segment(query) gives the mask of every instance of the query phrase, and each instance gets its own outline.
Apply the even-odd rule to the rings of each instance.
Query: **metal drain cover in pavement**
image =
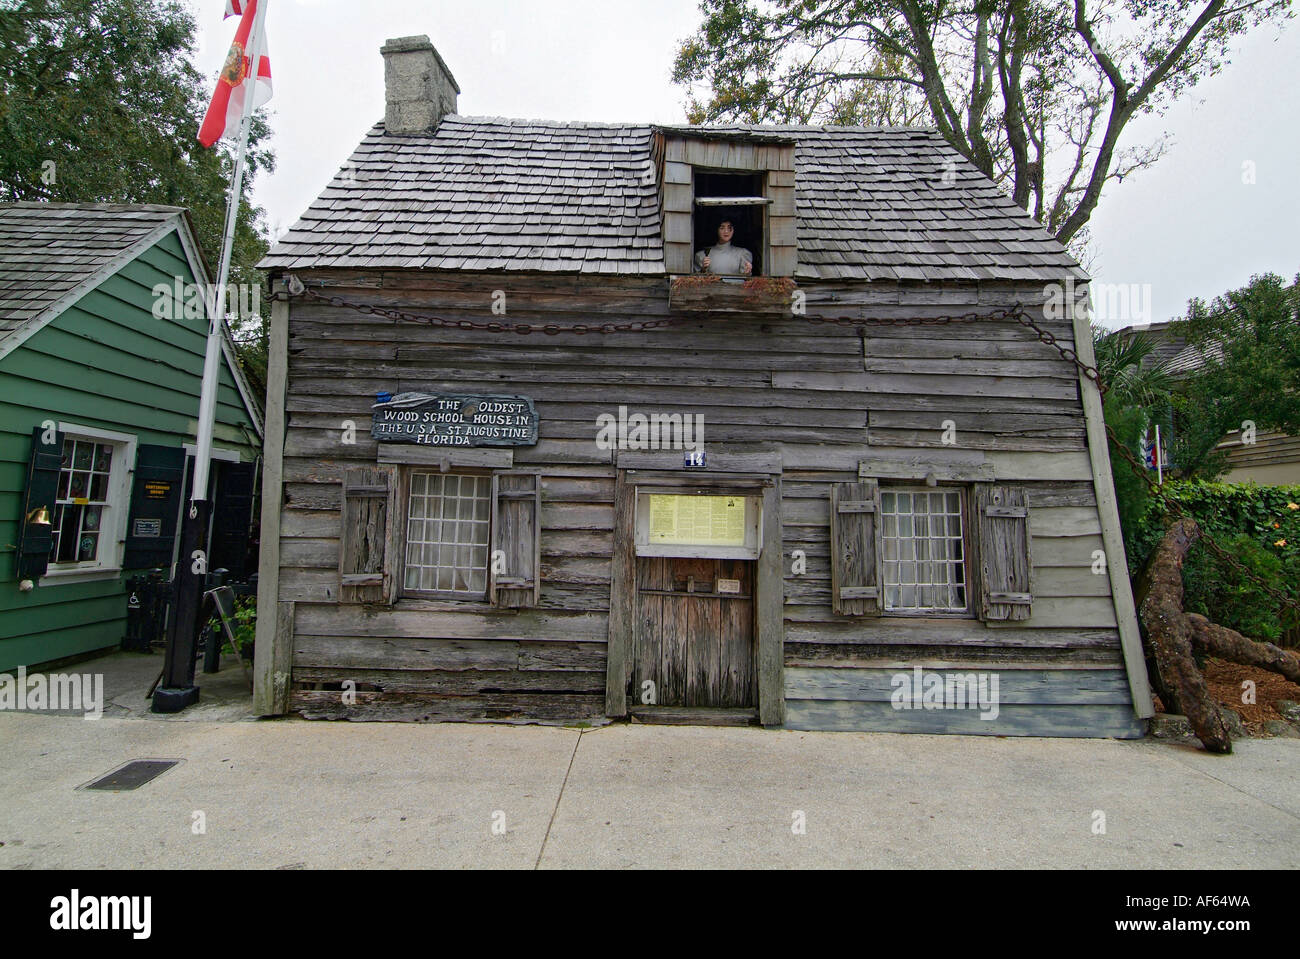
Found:
[[[179,764],[182,760],[138,760],[129,762],[81,788],[89,789],[119,791],[134,790],[158,777],[171,768]]]

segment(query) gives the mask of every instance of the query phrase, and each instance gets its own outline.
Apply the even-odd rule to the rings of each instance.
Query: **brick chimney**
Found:
[[[386,101],[385,122],[386,132],[392,134],[410,134],[425,133],[435,129],[443,117],[456,112],[459,86],[427,35],[388,40],[381,49],[385,62],[385,79]]]

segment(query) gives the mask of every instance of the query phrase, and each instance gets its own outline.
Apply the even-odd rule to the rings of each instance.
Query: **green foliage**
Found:
[[[1300,601],[1300,486],[1279,487],[1197,481],[1169,481],[1163,491],[1222,548],[1274,588]],[[1200,544],[1192,549],[1184,572],[1185,607],[1253,638],[1277,641],[1300,627],[1300,617],[1279,609],[1277,602],[1252,581]],[[1159,501],[1152,497],[1138,519],[1121,516],[1131,574],[1139,572],[1174,519],[1164,512]]]
[[[1153,420],[1160,421],[1167,414],[1172,382],[1163,364],[1145,363],[1155,350],[1156,342],[1146,333],[1125,334],[1093,326],[1093,343],[1097,369],[1106,388],[1106,404],[1142,408]]]
[[[1116,447],[1114,440],[1109,440],[1109,451],[1121,525],[1124,536],[1126,555],[1133,557],[1138,544],[1129,537],[1142,528],[1142,523],[1149,509],[1150,493],[1145,479],[1136,472]],[[1107,403],[1104,411],[1105,421],[1113,435],[1129,445],[1130,451],[1136,452],[1139,446],[1138,439],[1146,425],[1142,409]]]
[[[1172,456],[1181,476],[1214,479],[1228,468],[1226,453],[1215,448],[1225,435],[1253,422],[1257,432],[1276,430],[1293,435],[1300,434],[1300,278],[1289,289],[1278,274],[1254,275],[1247,286],[1215,298],[1211,305],[1194,299],[1185,318],[1170,327],[1171,334],[1180,335],[1203,356],[1205,364],[1180,383],[1173,400],[1178,427]]]
[[[1283,640],[1285,631],[1300,622],[1294,614],[1279,614],[1276,602],[1255,581],[1219,559],[1207,549],[1197,548],[1190,553],[1184,569],[1185,610],[1206,616],[1216,623],[1234,629],[1250,638],[1278,643]],[[1272,587],[1300,598],[1294,587],[1300,568],[1294,555],[1288,561],[1260,544],[1251,536],[1243,533],[1219,544],[1253,573]]]
[[[1181,476],[1215,477],[1226,467],[1226,456],[1214,449],[1225,434],[1251,419],[1259,431],[1274,429],[1300,434],[1300,327],[1296,314],[1296,287],[1287,290],[1279,276],[1254,277],[1249,286],[1217,298],[1211,306],[1193,300],[1186,319],[1171,329],[1208,358],[1204,369],[1170,389],[1169,378],[1161,369],[1142,366],[1152,347],[1140,334],[1122,338],[1117,334],[1093,333],[1099,369],[1106,384],[1105,418],[1114,435],[1136,452],[1141,431],[1153,422],[1166,422],[1171,406],[1177,424],[1173,458]],[[1300,487],[1267,487],[1183,480],[1165,482],[1163,496],[1196,520],[1203,532],[1276,590],[1300,598]],[[1297,636],[1300,620],[1251,579],[1202,545],[1191,550],[1185,570],[1185,607],[1255,638],[1280,641]],[[1130,573],[1138,573],[1174,519],[1111,442],[1112,467]]]
[[[1106,388],[1104,403],[1104,418],[1110,434],[1109,447],[1113,478],[1127,555],[1132,556],[1137,544],[1129,538],[1138,530],[1149,507],[1150,494],[1145,473],[1138,473],[1116,445],[1116,438],[1125,445],[1125,449],[1135,456],[1140,456],[1142,434],[1168,417],[1171,381],[1161,366],[1145,362],[1154,350],[1154,341],[1144,334],[1124,335],[1093,327],[1093,341],[1097,369]]]
[[[702,24],[677,50],[672,79],[688,88],[687,114],[690,122],[891,124],[923,122],[934,127],[977,168],[1005,185],[1012,198],[1066,244],[1080,239],[1106,184],[1154,164],[1164,152],[1165,142],[1126,145],[1122,138],[1130,121],[1142,114],[1159,113],[1228,63],[1235,40],[1263,22],[1287,17],[1292,0],[1270,0],[1235,6],[1189,0],[1089,0],[1010,0],[1004,3],[901,3],[878,0],[701,0]]]
[[[235,602],[235,622],[232,627],[236,643],[239,647],[240,653],[246,661],[250,659],[253,651],[256,627],[256,597],[251,595],[244,597],[238,597]],[[230,642],[227,638],[222,647],[222,654],[235,654]]]
[[[1170,481],[1164,485],[1164,496],[1193,518],[1204,532],[1222,542],[1240,534],[1246,534],[1263,546],[1271,547],[1282,556],[1300,556],[1300,508],[1292,509],[1291,504],[1300,504],[1300,486],[1267,486],[1199,481]],[[1154,501],[1142,518],[1143,530],[1137,542],[1145,548],[1138,560],[1143,561],[1159,540],[1168,525],[1160,514],[1159,503]]]
[[[229,138],[206,150],[196,136],[216,80],[203,77],[191,63],[197,24],[182,0],[19,0],[7,3],[0,17],[0,200],[15,201],[104,202],[182,206],[190,209],[198,239],[214,279],[221,249],[234,148]],[[242,202],[232,258],[231,283],[259,283],[262,278],[253,268],[269,247],[261,209]],[[259,172],[274,169],[274,155],[266,144],[271,130],[261,114],[251,128],[246,187]],[[265,324],[257,317],[247,319],[235,335],[258,344]],[[252,375],[260,383],[254,349]]]

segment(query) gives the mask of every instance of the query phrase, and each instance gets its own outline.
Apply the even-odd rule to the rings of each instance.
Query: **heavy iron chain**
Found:
[[[633,321],[624,323],[578,324],[563,325],[551,323],[540,325],[524,323],[506,323],[498,321],[478,321],[465,318],[449,319],[360,303],[351,303],[338,296],[323,294],[304,285],[298,290],[291,281],[289,294],[276,294],[274,298],[288,298],[300,296],[339,308],[350,309],[363,314],[380,316],[399,322],[408,322],[438,328],[466,330],[479,330],[494,333],[536,334],[555,335],[566,333],[581,335],[600,333],[640,332],[669,326],[675,321],[671,318]]]
[[[1105,431],[1111,443],[1141,480],[1166,514],[1171,514],[1178,520],[1191,519],[1176,500],[1170,497],[1164,487],[1151,479],[1150,472],[1129,447],[1120,441],[1109,424],[1104,424]],[[1272,586],[1259,575],[1245,566],[1234,556],[1217,543],[1206,531],[1201,529],[1201,539],[1212,554],[1257,586],[1285,608],[1300,614],[1300,602],[1284,592]],[[1076,366],[1082,374],[1095,383],[1104,402],[1107,387],[1097,368],[1082,362],[1076,351],[1061,344],[1051,333],[1044,331],[1017,305],[1015,319],[1035,332],[1041,341],[1056,348],[1062,357]]]
[[[288,293],[274,293],[272,299],[286,299],[301,296],[339,308],[432,327],[525,335],[540,333],[544,335],[637,332],[668,327],[675,322],[674,318],[598,324],[509,324],[498,321],[478,321],[467,319],[449,319],[360,303],[351,303],[338,296],[323,294],[302,284],[298,278],[290,276]],[[874,326],[932,326],[1005,321],[1012,320],[1027,328],[1043,343],[1055,349],[1063,359],[1075,366],[1083,376],[1095,384],[1104,402],[1107,388],[1097,367],[1083,362],[1076,350],[1064,344],[1051,332],[1043,329],[1019,303],[1012,308],[952,315],[881,318],[802,316],[808,323],[857,327]],[[1105,430],[1110,441],[1160,504],[1162,510],[1179,520],[1191,519],[1177,502],[1168,496],[1162,485],[1153,481],[1148,470],[1106,423]],[[1272,586],[1221,546],[1205,531],[1201,529],[1201,541],[1217,558],[1254,583],[1282,606],[1300,614],[1300,602]]]
[[[850,316],[842,316],[834,317],[801,315],[802,320],[814,324],[849,326],[920,326],[945,325],[1007,319],[1015,310],[998,310],[986,313],[971,312],[966,314],[909,317],[865,318]]]
[[[1055,335],[1039,326],[1020,303],[1012,308],[952,315],[913,317],[894,317],[871,319],[850,316],[830,317],[804,316],[805,321],[816,324],[832,324],[846,326],[890,326],[894,327],[943,325],[1014,320],[1032,331],[1041,342],[1055,348],[1065,360],[1077,366],[1081,373],[1097,385],[1103,395],[1105,388],[1098,369],[1083,363],[1075,350],[1062,344]]]

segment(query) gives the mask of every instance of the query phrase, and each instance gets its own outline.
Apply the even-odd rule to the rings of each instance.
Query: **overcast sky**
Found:
[[[591,121],[683,122],[684,91],[669,81],[675,48],[701,21],[696,0],[365,0],[268,0],[268,27],[276,93],[270,104],[279,171],[254,183],[252,198],[266,209],[273,231],[293,224],[384,111],[382,43],[392,37],[428,34],[460,84],[460,114]],[[1292,77],[1300,55],[1300,24],[1281,30],[1267,25],[1242,42],[1231,64],[1160,119],[1144,119],[1129,131],[1145,141],[1165,131],[1173,136],[1172,148],[1155,168],[1108,187],[1092,220],[1092,271],[1096,282],[1149,288],[1151,321],[1180,314],[1190,296],[1211,297],[1244,284],[1253,273],[1273,271],[1291,280],[1300,269],[1300,104]],[[201,43],[197,65],[215,79],[237,22],[221,20],[225,0],[189,0],[199,16]],[[1113,326],[1145,317],[1114,317]]]

